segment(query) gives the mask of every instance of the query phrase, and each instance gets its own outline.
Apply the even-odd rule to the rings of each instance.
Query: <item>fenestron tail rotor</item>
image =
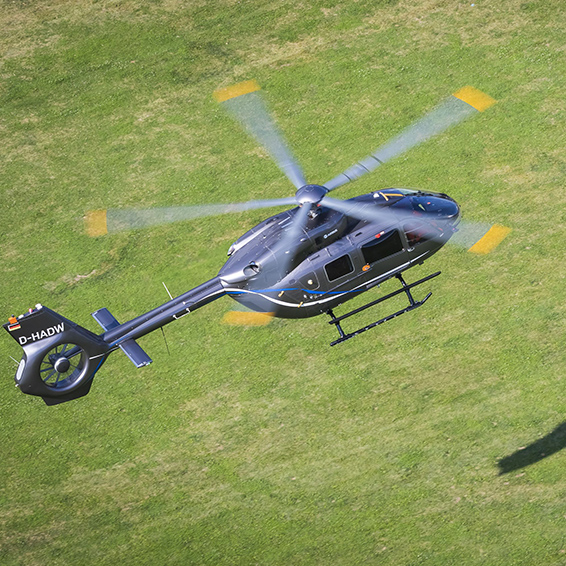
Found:
[[[331,191],[364,175],[375,170],[381,165],[460,122],[479,112],[483,111],[495,104],[496,100],[474,87],[466,86],[459,90],[429,113],[371,154],[342,173],[323,185]]]
[[[41,363],[39,371],[42,380],[48,387],[55,388],[67,387],[72,384],[81,377],[86,366],[86,354],[84,350],[75,344],[69,344],[65,343],[53,347],[44,357]]]

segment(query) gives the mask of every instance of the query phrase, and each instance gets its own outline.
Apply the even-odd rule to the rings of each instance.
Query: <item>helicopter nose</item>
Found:
[[[413,206],[416,211],[421,211],[438,219],[450,221],[456,221],[459,217],[460,213],[460,209],[457,203],[452,199],[446,195],[438,194],[433,196],[431,195],[413,197]]]
[[[459,217],[460,213],[460,209],[457,203],[451,199],[447,198],[442,199],[442,204],[439,208],[439,215],[444,218],[448,220],[454,219],[455,220]]]

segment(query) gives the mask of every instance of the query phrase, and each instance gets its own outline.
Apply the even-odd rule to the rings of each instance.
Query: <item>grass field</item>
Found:
[[[334,193],[342,199],[392,185],[446,192],[460,202],[466,219],[503,223],[514,231],[493,254],[482,258],[449,246],[406,276],[411,281],[439,269],[444,273],[415,294],[434,293],[426,307],[332,349],[328,345],[335,335],[323,317],[299,321],[276,320],[267,328],[237,328],[219,324],[233,304],[226,297],[166,328],[169,356],[160,332],[139,341],[156,363],[137,371],[122,353],[112,354],[84,399],[54,407],[17,392],[12,381],[20,349],[7,334],[0,339],[0,563],[4,565],[139,564],[266,565],[566,564],[566,368],[564,302],[566,222],[565,13],[562,0],[398,0],[237,1],[24,0],[0,2],[0,258],[0,311],[6,316],[40,302],[96,332],[91,312],[105,305],[122,322],[167,300],[162,281],[177,295],[216,275],[233,240],[271,212],[258,211],[91,239],[84,233],[83,216],[88,209],[210,203],[290,196],[294,190],[268,157],[212,99],[214,89],[256,78],[311,182],[325,183],[462,86],[472,84],[500,101],[493,108]],[[352,305],[395,288],[391,282]]]

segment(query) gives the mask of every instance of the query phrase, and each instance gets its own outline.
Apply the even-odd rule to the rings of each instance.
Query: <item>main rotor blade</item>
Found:
[[[382,164],[402,154],[408,150],[475,114],[483,111],[496,103],[495,99],[473,87],[467,86],[459,90],[421,119],[370,155],[323,185],[330,191],[333,190],[374,170]]]
[[[283,278],[288,272],[295,254],[301,235],[307,223],[310,206],[309,204],[303,204],[298,210],[289,229],[285,231],[281,239],[276,246],[276,251],[284,255],[284,259],[280,264],[280,278]]]
[[[399,209],[392,210],[387,208],[380,210],[373,206],[360,203],[339,200],[328,197],[324,197],[320,204],[344,213],[348,216],[362,220],[379,223],[382,229],[386,229],[393,224],[397,224],[399,221],[408,222],[414,224],[419,222],[419,217],[426,220],[427,216],[443,229],[452,230],[452,225],[449,219],[437,218],[433,215],[422,212],[417,214]],[[472,253],[483,255],[491,252],[511,233],[511,228],[500,225],[474,221],[460,220],[457,226],[457,230],[447,243],[467,250]],[[446,240],[440,232],[436,237],[430,233],[425,236],[440,241]]]
[[[454,235],[449,242],[465,249],[472,253],[483,255],[490,253],[510,234],[511,228],[496,224],[481,223],[466,221],[462,221],[458,226],[458,230]]]
[[[216,100],[224,105],[233,116],[238,119],[253,137],[266,148],[279,167],[297,189],[307,184],[301,168],[296,161],[269,113],[266,106],[259,93],[260,88],[255,80],[243,82],[226,88],[215,91],[213,95]]]
[[[274,282],[282,280],[292,269],[292,264],[298,250],[301,246],[301,239],[304,234],[304,230],[307,224],[310,208],[310,204],[305,204],[298,208],[296,213],[288,226],[283,233],[279,241],[275,243],[272,249],[273,255],[277,258],[276,261],[270,262],[265,273],[260,272],[260,276],[254,281],[252,285],[255,289],[259,289],[271,286]]]
[[[295,197],[286,198],[249,201],[244,203],[224,204],[213,204],[189,206],[169,207],[146,209],[119,209],[95,210],[87,212],[85,219],[87,233],[91,236],[96,236],[128,230],[142,228],[198,218],[234,212],[273,207],[296,205]]]
[[[421,219],[426,222],[432,220],[443,230],[450,229],[452,225],[451,221],[445,218],[439,218],[434,214],[428,213],[424,211],[420,212],[404,210],[402,209],[378,208],[370,203],[364,203],[338,200],[327,196],[322,199],[321,204],[328,207],[344,213],[346,216],[379,224],[378,225],[379,229],[386,230],[393,225],[397,225],[400,221],[413,224]],[[445,240],[440,231],[436,237],[428,233],[428,238]],[[478,234],[482,230],[473,230],[473,234]],[[482,231],[483,236],[486,230]]]
[[[347,216],[372,222],[378,222],[383,224],[385,229],[389,225],[398,222],[399,218],[398,211],[394,214],[390,209],[380,209],[370,203],[363,203],[348,201],[344,201],[325,196],[320,202],[321,206],[326,206],[343,213]]]
[[[438,218],[436,214],[428,213],[424,211],[420,212],[404,210],[403,209],[379,208],[369,203],[336,200],[327,196],[322,199],[321,204],[328,207],[344,213],[347,216],[361,220],[372,222],[377,224],[380,230],[386,230],[391,226],[396,225],[400,222],[407,222],[411,224],[419,223],[420,218],[425,222],[433,220],[442,231],[434,235],[428,234],[428,238],[430,238],[441,241],[445,239],[442,234],[446,228],[451,230],[452,222],[445,218]]]

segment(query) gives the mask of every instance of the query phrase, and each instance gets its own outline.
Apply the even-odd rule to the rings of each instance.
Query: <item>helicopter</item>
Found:
[[[3,326],[24,350],[15,377],[16,386],[24,393],[42,397],[46,404],[54,405],[82,397],[89,392],[95,375],[112,352],[120,348],[138,369],[153,362],[138,343],[137,339],[226,295],[243,305],[261,323],[274,317],[297,319],[326,314],[338,333],[334,346],[421,306],[430,298],[431,293],[416,301],[411,290],[441,274],[437,272],[412,283],[405,282],[403,272],[426,261],[458,233],[473,253],[488,253],[504,239],[510,230],[504,226],[463,223],[459,204],[446,194],[405,188],[386,188],[345,200],[330,198],[330,192],[373,171],[379,166],[450,127],[492,106],[497,101],[478,89],[468,86],[460,89],[414,124],[364,159],[322,185],[310,184],[274,122],[261,95],[258,82],[251,80],[215,91],[214,96],[268,152],[296,190],[293,197],[251,201],[234,204],[216,204],[139,210],[95,210],[86,214],[87,231],[92,236],[218,214],[282,206],[291,208],[267,218],[238,238],[229,248],[227,261],[214,278],[121,325],[105,306],[91,313],[104,332],[96,334],[40,304],[19,316],[11,316]],[[343,329],[344,320],[404,292],[408,301],[407,307],[351,332]],[[392,278],[399,280],[399,289],[339,316],[334,315],[334,308]]]

